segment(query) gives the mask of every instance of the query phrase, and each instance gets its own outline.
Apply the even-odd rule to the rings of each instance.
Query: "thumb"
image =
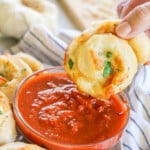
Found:
[[[150,27],[150,2],[146,2],[148,3],[145,3],[136,7],[131,11],[129,12],[127,16],[124,17],[122,22],[116,27],[116,31],[117,35],[121,37],[126,39],[131,38],[135,36],[141,32],[148,30]]]

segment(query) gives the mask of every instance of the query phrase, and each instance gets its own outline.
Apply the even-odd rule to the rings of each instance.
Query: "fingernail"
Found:
[[[130,24],[128,22],[124,22],[120,24],[119,24],[116,29],[117,34],[121,37],[125,37],[124,38],[128,36],[128,35],[131,31],[132,30]]]

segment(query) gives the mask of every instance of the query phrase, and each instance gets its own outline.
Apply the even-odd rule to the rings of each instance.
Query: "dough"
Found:
[[[7,55],[9,56],[3,55],[1,55],[0,58],[0,80],[1,78],[0,87],[0,91],[2,91],[9,99],[11,103],[14,95],[14,93],[19,84],[24,78],[32,73],[32,71],[30,67],[23,61],[16,56],[12,55]]]
[[[21,53],[17,53],[16,56],[22,60],[29,65],[29,66],[32,70],[33,72],[37,71],[41,69],[45,69],[44,68],[41,62],[37,60],[37,59],[26,53],[19,52]]]
[[[13,142],[15,140],[16,136],[16,130],[15,123],[12,112],[10,104],[8,99],[0,90],[0,145],[10,142]]]
[[[22,37],[26,31],[34,25],[37,24],[43,24],[49,29],[54,32],[56,31],[57,27],[57,10],[56,6],[49,1],[47,0],[0,0],[0,31],[3,35],[13,37],[18,39]]]
[[[34,144],[28,144],[21,142],[12,142],[14,143],[9,143],[4,145],[0,147],[0,150],[45,150],[45,149],[38,146]]]
[[[73,81],[74,81],[80,91],[84,92],[98,98],[109,98],[113,94],[119,93],[125,89],[131,82],[134,76],[137,71],[137,65],[138,65],[136,56],[129,42],[120,38],[115,35],[115,28],[118,22],[118,21],[109,20],[95,24],[91,27],[84,31],[79,37],[75,38],[72,42],[68,47],[65,55],[64,64],[65,70]]]

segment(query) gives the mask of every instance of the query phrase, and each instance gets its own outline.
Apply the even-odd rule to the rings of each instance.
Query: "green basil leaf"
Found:
[[[0,115],[3,114],[3,113],[0,109]]]
[[[22,68],[21,72],[23,72],[27,70],[26,68]]]
[[[109,58],[112,56],[112,52],[109,51],[106,53],[106,57]]]
[[[72,70],[74,63],[71,58],[70,58],[68,62],[70,70],[71,68]]]
[[[113,68],[111,66],[111,62],[107,61],[105,61],[104,66],[103,77],[106,78],[112,73],[113,73]]]
[[[0,73],[0,76],[4,77],[4,74],[2,73]]]

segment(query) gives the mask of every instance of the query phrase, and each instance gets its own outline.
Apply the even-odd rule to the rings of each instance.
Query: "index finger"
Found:
[[[143,4],[147,2],[149,2],[149,0],[125,0],[127,1],[123,3],[122,6],[119,7],[123,7],[122,8],[119,15],[120,18],[124,18],[127,14],[137,6]]]

